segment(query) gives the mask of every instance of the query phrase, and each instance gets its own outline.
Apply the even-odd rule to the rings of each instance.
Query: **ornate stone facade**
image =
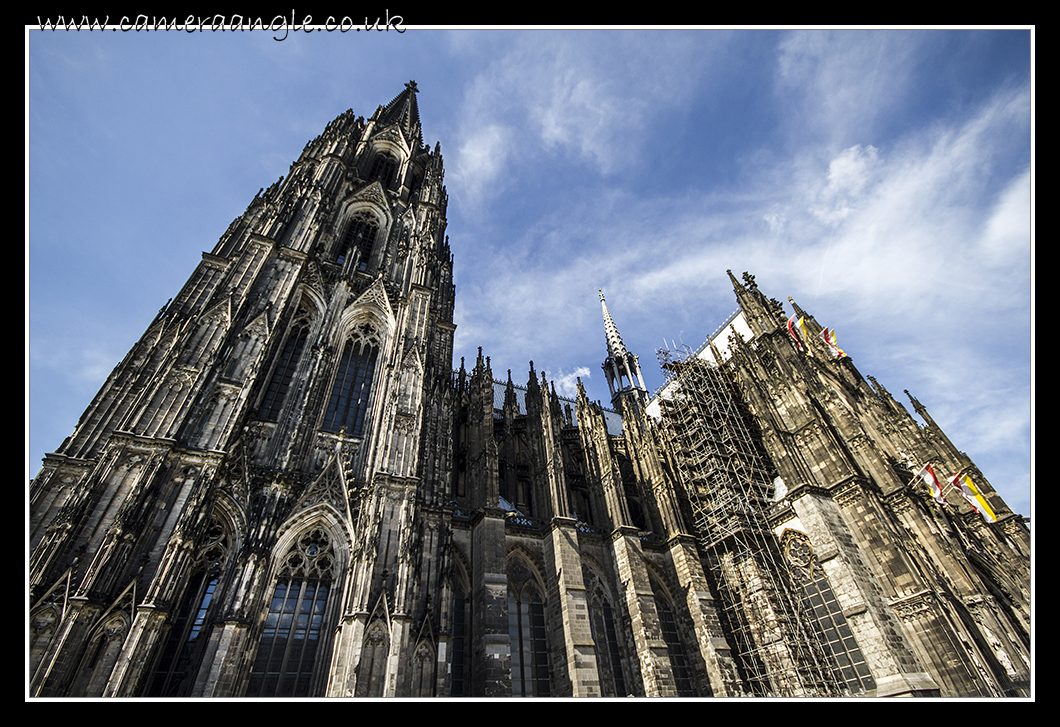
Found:
[[[37,697],[512,696],[1019,696],[1029,692],[1029,532],[913,398],[924,428],[878,384],[864,381],[847,357],[835,358],[812,318],[800,312],[808,338],[791,337],[778,302],[765,299],[750,276],[734,283],[740,318],[693,356],[663,356],[671,380],[655,401],[647,397],[638,358],[627,350],[603,302],[611,406],[561,398],[531,363],[526,385],[495,379],[488,356],[453,370],[454,297],[441,152],[423,145],[413,83],[367,120],[345,112],[308,144],[285,178],[258,193],[111,375],[79,422],[31,483],[30,690]],[[992,523],[953,495],[940,507],[913,474],[929,462],[942,479],[967,472],[993,509]]]

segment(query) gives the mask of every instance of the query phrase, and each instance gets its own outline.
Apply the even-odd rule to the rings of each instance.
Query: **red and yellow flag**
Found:
[[[940,484],[930,463],[924,466],[915,476],[924,482],[930,490],[933,498],[940,504],[945,505],[945,501]]]
[[[803,317],[799,317],[797,321],[794,314],[788,321],[787,327],[799,350],[812,357],[813,355],[808,343],[808,335],[806,332]]]

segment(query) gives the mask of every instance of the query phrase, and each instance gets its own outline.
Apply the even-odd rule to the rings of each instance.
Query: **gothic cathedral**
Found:
[[[873,378],[866,381],[815,319],[797,307],[792,319],[746,275],[731,279],[740,310],[698,351],[659,352],[667,383],[654,398],[645,389],[639,359],[625,347],[601,291],[610,405],[560,397],[532,364],[525,384],[495,377],[488,356],[453,368],[454,263],[445,232],[447,201],[440,148],[423,145],[414,82],[366,121],[347,110],[308,143],[286,177],[256,195],[112,373],[67,438],[30,483],[29,692],[32,697],[221,697],[1028,696],[1030,687],[1030,540],[1028,528],[911,396],[922,426]]]

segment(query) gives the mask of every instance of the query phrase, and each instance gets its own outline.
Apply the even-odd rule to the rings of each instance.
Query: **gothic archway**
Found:
[[[623,656],[625,649],[624,630],[613,606],[614,600],[612,595],[597,571],[586,564],[583,559],[583,579],[587,594],[590,625],[593,641],[596,647],[596,658],[602,697],[624,697],[631,693],[628,684]]]
[[[661,633],[671,665],[677,696],[684,697],[696,696],[692,681],[691,671],[683,642],[679,630],[674,602],[668,591],[655,576],[649,576],[650,583],[658,616]]]
[[[77,677],[69,692],[70,696],[89,697],[99,697],[103,695],[108,680],[120,655],[129,630],[130,622],[128,614],[120,611],[107,616],[94,630],[88,641],[76,673]]]

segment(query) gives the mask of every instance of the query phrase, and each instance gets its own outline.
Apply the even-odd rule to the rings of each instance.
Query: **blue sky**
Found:
[[[404,33],[291,33],[279,43],[268,33],[29,32],[28,61],[27,478],[69,433],[101,383],[257,191],[284,175],[305,144],[347,107],[366,117],[416,79],[425,143],[441,142],[450,202],[448,232],[457,267],[456,362],[482,347],[497,376],[525,383],[530,359],[567,393],[580,375],[592,398],[607,400],[604,337],[597,288],[602,288],[627,347],[639,354],[650,389],[663,384],[654,353],[666,340],[696,347],[737,307],[725,270],[752,271],[765,294],[786,302],[788,295],[836,335],[863,375],[872,375],[904,403],[907,388],[1018,512],[1030,515],[1032,395],[1032,38],[1029,30],[409,30]]]

